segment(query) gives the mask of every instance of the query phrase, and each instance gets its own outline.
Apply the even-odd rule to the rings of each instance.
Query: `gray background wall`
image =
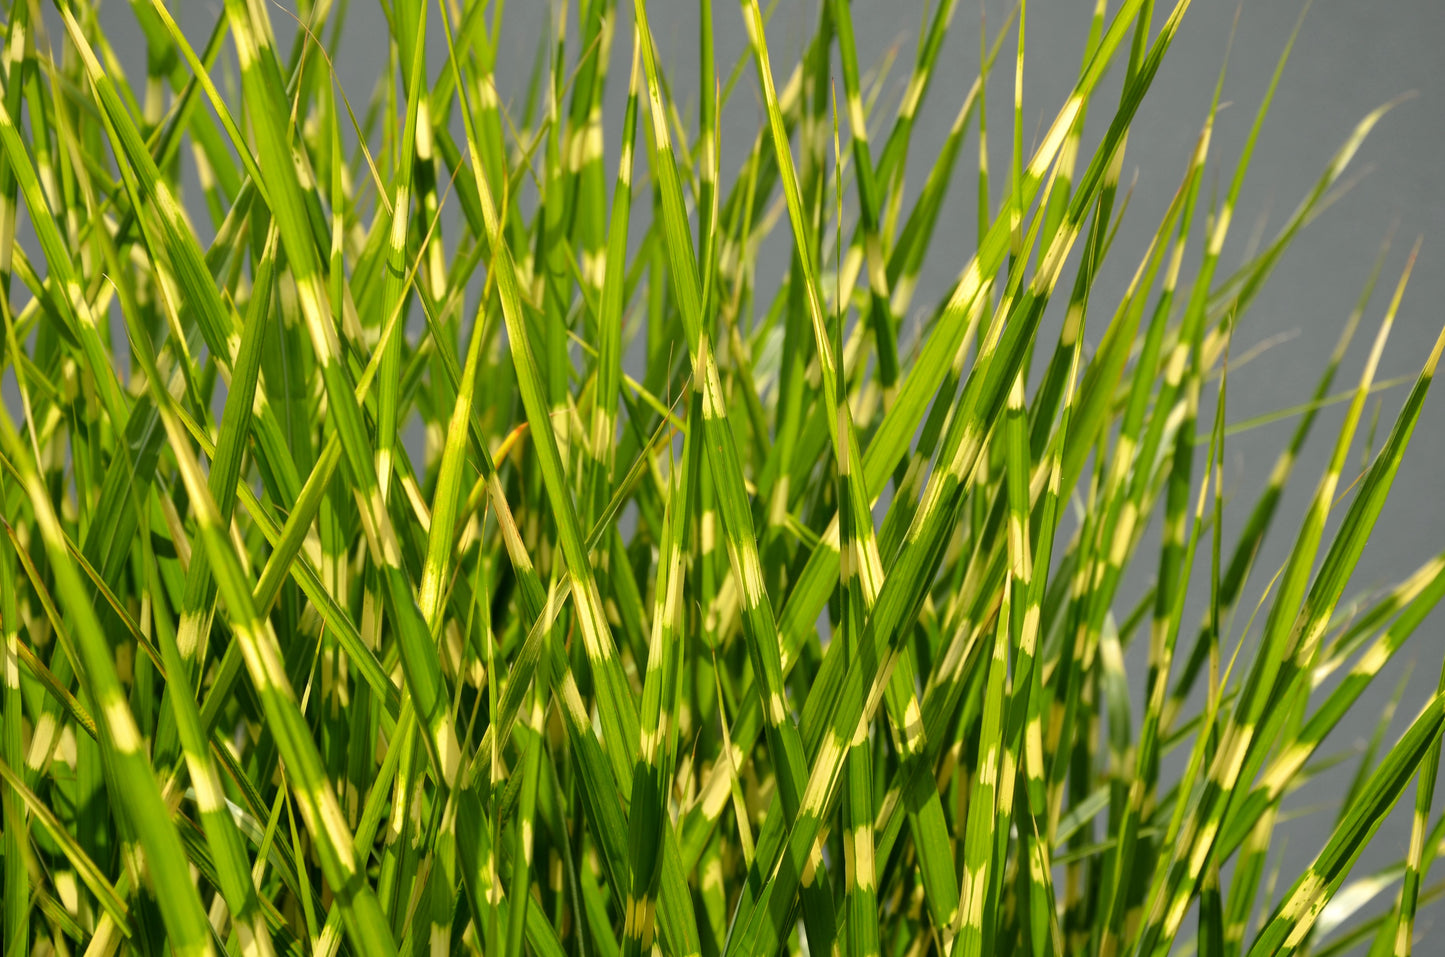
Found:
[[[1396,231],[1380,289],[1337,380],[1337,389],[1353,384],[1411,243],[1423,236],[1422,252],[1379,373],[1380,380],[1416,373],[1445,318],[1436,304],[1445,301],[1445,180],[1439,162],[1445,135],[1445,8],[1438,0],[1318,0],[1309,11],[1257,148],[1222,266],[1236,266],[1258,224],[1270,235],[1303,197],[1331,155],[1365,113],[1405,92],[1418,93],[1383,119],[1354,162],[1364,178],[1297,240],[1238,332],[1235,355],[1267,341],[1276,344],[1230,375],[1229,421],[1237,422],[1296,404],[1307,396],[1366,277],[1384,235]],[[1236,12],[1234,3],[1195,0],[1133,129],[1122,179],[1135,182],[1134,200],[1097,291],[1090,332],[1095,340],[1181,177],[1208,105]],[[1445,397],[1433,395],[1351,589],[1395,583],[1445,546]],[[1210,163],[1223,191],[1276,62],[1300,11],[1301,0],[1257,0],[1241,7]],[[1036,2],[1029,7],[1024,103],[1026,147],[1056,112],[1074,79],[1093,4],[1082,0]],[[917,190],[978,67],[978,0],[962,0],[910,153],[910,184]],[[1352,723],[1328,742],[1331,748],[1349,747],[1366,738],[1400,675],[1409,682],[1390,737],[1402,731],[1438,680],[1445,618],[1436,613],[1355,709]],[[861,63],[876,64],[893,43],[901,51],[879,104],[888,117],[897,104],[925,12],[924,0],[853,0]],[[915,301],[921,308],[941,297],[972,251],[976,219],[972,171],[977,142],[971,136]],[[1323,412],[1241,607],[1249,609],[1284,558],[1344,412],[1338,405]],[[1293,426],[1286,420],[1229,439],[1226,549]],[[354,1],[337,64],[343,87],[354,102],[365,103],[386,60],[386,24],[377,5]],[[696,104],[696,8],[692,3],[654,0],[650,15],[674,93],[683,105]],[[502,96],[520,102],[534,53],[556,5],[542,0],[511,0],[498,68]],[[761,121],[751,66],[723,116],[723,179],[734,174]],[[770,27],[771,52],[779,74],[792,67],[815,21],[817,2],[780,1]],[[1284,824],[1279,833],[1285,883],[1305,866],[1327,836],[1334,815],[1330,809]],[[622,1],[608,92],[608,166],[615,169],[630,47],[631,4]],[[990,88],[992,168],[1007,168],[1013,90],[1009,39]],[[1401,858],[1408,839],[1408,807],[1389,821],[1355,870],[1357,876]],[[725,69],[746,51],[746,37],[736,4],[717,0],[715,15],[719,69]],[[133,78],[143,74],[139,36],[124,4],[106,4],[106,22]],[[1337,801],[1353,770],[1348,763],[1290,802],[1296,808]],[[176,5],[189,31],[208,31],[220,5],[216,1]],[[1383,393],[1381,440],[1408,387]],[[990,36],[1009,10],[1004,2],[985,0]],[[1147,560],[1119,606],[1148,585]],[[1130,673],[1136,689],[1142,689],[1144,661],[1134,653]],[[445,46],[438,25],[430,33],[439,67]],[[278,11],[277,33],[287,37],[291,29]],[[1427,934],[1433,914],[1421,916]]]

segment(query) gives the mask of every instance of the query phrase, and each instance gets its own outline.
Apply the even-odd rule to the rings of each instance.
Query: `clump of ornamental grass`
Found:
[[[1327,204],[1381,109],[1362,120],[1280,230],[1231,274],[1219,265],[1273,83],[1233,168],[1210,153],[1217,91],[1175,195],[1144,249],[1115,248],[1128,131],[1190,4],[1098,3],[1074,88],[1026,152],[1021,103],[1027,9],[985,34],[971,90],[932,82],[955,2],[930,7],[900,102],[858,64],[848,2],[825,2],[797,64],[771,63],[758,0],[741,2],[750,47],[738,64],[716,63],[710,0],[701,1],[697,104],[673,101],[643,3],[581,0],[549,42],[523,103],[502,103],[493,81],[503,3],[390,0],[388,53],[373,106],[353,110],[330,71],[347,3],[225,0],[208,34],[187,38],[161,0],[133,0],[146,45],[146,77],[126,78],[90,1],[14,2],[4,17],[0,240],[6,405],[0,420],[0,620],[3,624],[3,953],[8,954],[563,954],[1140,955],[1408,954],[1445,821],[1431,816],[1445,693],[1426,700],[1403,737],[1368,749],[1328,837],[1303,872],[1277,874],[1282,798],[1336,758],[1321,746],[1445,592],[1445,556],[1385,593],[1345,593],[1410,439],[1442,347],[1437,341],[1393,425],[1361,471],[1350,452],[1409,270],[1381,310],[1366,287],[1258,502],[1223,503],[1230,346],[1282,252]],[[1414,834],[1397,867],[1344,884],[1387,813],[1414,803]],[[755,95],[767,114],[739,170],[719,169],[719,116],[729,99]],[[983,212],[972,252],[934,242],[943,198],[974,179]],[[1010,168],[988,171],[985,84],[1006,82],[1015,70]],[[1346,408],[1325,473],[1299,476],[1295,461],[1323,403]],[[958,110],[936,157],[908,148],[925,99]],[[1356,327],[1373,329],[1374,346],[1352,385],[1333,384]],[[942,259],[960,271],[940,301],[915,299],[921,265]],[[1315,482],[1298,529],[1275,521],[1284,488]],[[755,280],[768,238],[790,255],[777,289]],[[1253,567],[1267,534],[1294,541],[1282,569]],[[1134,272],[1126,290],[1103,290],[1095,280],[1110,255]],[[1123,574],[1137,565],[1152,583],[1139,603],[1120,597]],[[628,91],[623,115],[601,111],[608,83]],[[1126,673],[1129,646],[1147,645],[1147,675]],[[623,144],[616,168],[605,162],[603,129]],[[1268,583],[1260,606],[1240,602],[1248,582]]]

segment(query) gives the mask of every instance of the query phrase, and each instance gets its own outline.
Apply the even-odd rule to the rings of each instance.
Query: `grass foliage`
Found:
[[[642,1],[579,0],[547,37],[523,101],[501,103],[492,71],[505,31],[502,0],[383,0],[391,34],[372,102],[351,104],[330,70],[348,3],[225,0],[203,44],[192,45],[161,0],[131,0],[146,43],[145,76],[127,78],[89,0],[13,0],[4,16],[0,140],[0,275],[6,408],[0,422],[4,954],[559,954],[1136,955],[1408,954],[1445,820],[1431,817],[1445,694],[1429,698],[1397,742],[1375,735],[1312,864],[1281,875],[1275,839],[1285,796],[1333,763],[1326,740],[1445,592],[1445,555],[1387,592],[1345,594],[1419,417],[1441,342],[1362,467],[1352,452],[1409,271],[1364,290],[1258,501],[1222,504],[1230,341],[1285,248],[1340,190],[1352,155],[1386,108],[1366,117],[1302,191],[1295,213],[1230,273],[1220,263],[1273,82],[1234,165],[1210,152],[1218,88],[1172,202],[1144,249],[1114,249],[1129,129],[1190,4],[1098,0],[1074,88],[1034,138],[1022,127],[1028,6],[981,31],[978,80],[965,92],[932,82],[946,34],[975,27],[954,0],[925,3],[919,44],[871,74],[859,64],[847,0],[824,1],[797,64],[769,60],[769,8],[700,9],[698,45],[661,57]],[[1396,867],[1351,879],[1351,865],[1398,804],[1415,807],[1413,836]],[[766,111],[740,169],[720,169],[719,117],[726,103],[756,96]],[[945,195],[976,188],[980,212],[973,251],[935,240]],[[1326,401],[1346,409],[1323,474],[1297,475],[1296,457]],[[990,170],[986,84],[1013,84],[1009,168]],[[958,111],[936,157],[909,148],[924,100]],[[712,21],[742,15],[750,45],[739,63],[716,62]],[[942,301],[914,299],[925,261],[960,269]],[[1274,521],[1287,484],[1316,488],[1298,529]],[[698,102],[676,102],[660,61],[697,67]],[[1253,567],[1266,534],[1293,539],[1282,569]],[[1111,254],[1134,277],[1122,295],[1095,282]],[[1339,369],[1357,328],[1374,339],[1363,370]],[[758,285],[760,259],[786,249],[781,286]],[[1125,608],[1120,583],[1135,566],[1152,587]],[[605,88],[625,82],[626,113],[602,113]],[[1126,673],[1126,650],[1143,643],[1148,673]],[[1266,600],[1240,607],[1251,578]]]

